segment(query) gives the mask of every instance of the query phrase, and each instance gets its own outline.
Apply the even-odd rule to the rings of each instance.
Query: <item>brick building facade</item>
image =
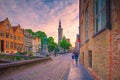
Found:
[[[20,25],[13,27],[12,26],[9,21],[7,17],[6,19],[0,22],[0,52],[9,53],[14,53],[18,51],[23,51],[23,44],[24,46],[23,38],[24,36],[21,29]]]
[[[80,62],[94,75],[96,79],[101,80],[120,80],[120,1],[118,0],[80,0],[80,5],[79,7],[80,11],[79,15],[80,13],[80,42],[81,40],[80,47]]]
[[[24,37],[21,26],[19,24],[18,26],[14,26],[12,27],[14,31],[14,44],[15,52],[19,51],[22,52],[23,52],[24,48]]]

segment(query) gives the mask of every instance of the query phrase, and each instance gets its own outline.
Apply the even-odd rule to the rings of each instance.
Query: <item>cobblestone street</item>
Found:
[[[64,54],[66,55],[61,55],[57,57],[53,57],[53,60],[46,63],[38,64],[34,66],[29,67],[25,69],[19,71],[19,70],[15,73],[9,74],[3,75],[5,76],[0,77],[0,80],[63,80],[65,74],[69,68],[70,64],[70,58],[69,56],[71,55],[66,54],[68,55]]]
[[[63,54],[65,55],[60,55],[56,57],[52,56],[53,60],[45,63],[37,64],[33,66],[31,66],[27,68],[20,70],[17,71],[13,73],[5,74],[4,76],[0,76],[0,80],[93,80],[93,79],[90,75],[81,64],[79,65],[80,64],[76,65],[71,59],[71,54]]]

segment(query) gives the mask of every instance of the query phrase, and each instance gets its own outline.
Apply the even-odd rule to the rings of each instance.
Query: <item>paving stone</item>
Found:
[[[63,75],[65,74],[67,69],[69,68],[70,64],[70,58],[69,56],[71,55],[60,55],[56,57],[53,57],[52,56],[53,60],[41,65],[42,64],[38,64],[34,66],[32,66],[23,70],[19,71],[16,73],[7,75],[7,73],[4,77],[0,77],[0,80],[62,80]]]
[[[22,70],[18,70],[16,73],[8,74],[5,75],[1,77],[0,75],[0,80],[87,80],[93,80],[92,76],[89,74],[81,64],[79,64],[76,66],[74,62],[73,62],[71,58],[71,54],[66,54],[64,55],[60,55],[56,57],[53,56],[53,58],[52,56],[53,60],[45,63],[39,64],[32,66],[29,67]],[[67,74],[68,72],[68,76],[66,77]],[[65,78],[65,77],[67,78],[65,79]]]

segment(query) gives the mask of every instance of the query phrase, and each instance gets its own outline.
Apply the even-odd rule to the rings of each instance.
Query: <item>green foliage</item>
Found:
[[[20,52],[16,52],[17,55],[20,55]]]
[[[43,46],[44,41],[44,37],[47,37],[46,33],[41,31],[38,31],[35,33],[36,37],[37,37],[41,39],[41,43]]]
[[[49,43],[54,42],[54,38],[52,37],[48,37],[47,42]]]
[[[35,31],[34,33],[31,29],[27,29],[25,30],[33,35],[31,36],[35,36]]]
[[[71,45],[65,38],[65,37],[61,40],[60,45],[60,47],[64,49],[64,51],[69,49]]]
[[[29,52],[27,53],[29,56],[33,56],[34,54],[34,52]]]
[[[41,39],[41,45],[43,46],[41,46],[43,49],[44,37],[47,37],[47,36],[45,32],[40,31],[34,32],[30,29],[26,29],[26,31],[32,34],[32,35],[37,37]],[[48,51],[51,52],[55,50],[55,48],[58,52],[59,48],[58,50],[58,45],[54,42],[54,38],[53,37],[49,37],[50,38],[47,38],[47,43]]]
[[[37,37],[41,39],[41,44],[43,47],[44,39],[43,41],[44,37],[47,37],[46,33],[41,31],[34,32],[30,29],[26,29],[26,31],[32,34],[32,36],[33,36]]]
[[[54,38],[52,37],[48,37],[47,42],[48,51],[51,52],[55,50],[57,46],[57,43],[54,42]]]
[[[38,31],[34,34],[36,34],[36,37],[41,38],[47,37],[46,33],[41,31]]]

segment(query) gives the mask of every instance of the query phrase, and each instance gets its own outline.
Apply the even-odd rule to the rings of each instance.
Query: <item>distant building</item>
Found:
[[[80,50],[80,60],[83,65],[93,74],[96,79],[94,80],[120,80],[120,0],[80,0],[80,4],[79,8],[80,14],[79,12],[80,20],[80,36],[81,43]]]
[[[37,50],[36,49],[36,38],[34,36],[32,39],[32,53],[33,51],[36,55]]]
[[[41,39],[36,37],[35,39],[36,41],[35,40],[36,44],[36,52],[40,52],[41,50],[40,51],[41,47]]]
[[[24,51],[32,51],[32,34],[31,34],[25,30],[23,29],[22,29],[24,36]]]
[[[0,22],[0,52],[9,53],[14,53],[18,51],[23,51],[23,44],[24,46],[23,38],[24,36],[21,29],[20,25],[16,26],[17,27],[12,27],[11,23],[9,21],[7,17],[6,19]]]
[[[59,44],[63,37],[63,28],[61,26],[61,21],[59,21],[58,32],[58,44]]]

